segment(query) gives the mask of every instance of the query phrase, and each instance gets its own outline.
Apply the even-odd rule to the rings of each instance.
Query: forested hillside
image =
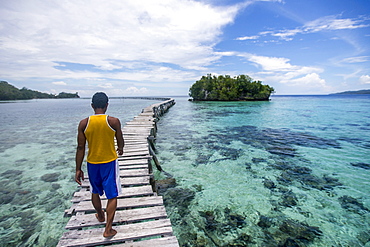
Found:
[[[33,90],[28,89],[24,87],[21,89],[17,88],[5,81],[0,81],[0,100],[11,100],[32,99],[53,98],[79,98],[78,93],[74,93],[76,94],[62,92],[57,95],[44,93]]]

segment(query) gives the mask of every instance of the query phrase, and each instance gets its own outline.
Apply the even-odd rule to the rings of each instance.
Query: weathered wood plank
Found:
[[[143,156],[130,156],[126,157],[120,156],[118,157],[118,161],[121,161],[134,160],[146,158],[150,159],[153,157],[150,155],[147,155]]]
[[[147,159],[139,159],[135,160],[131,160],[129,161],[125,160],[121,161],[119,160],[118,162],[120,166],[130,165],[141,164],[148,164],[149,162],[149,160]]]
[[[144,156],[149,155],[149,150],[145,151],[137,152],[127,152],[125,153],[124,151],[123,155],[119,156],[122,157],[127,157],[140,156]]]
[[[133,240],[150,237],[165,235],[172,235],[172,229],[170,221],[167,218],[162,220],[157,220],[140,223],[125,225],[115,226],[114,228],[117,230],[117,234],[113,238],[109,239],[103,237],[103,228],[92,229],[86,230],[72,230],[64,233],[62,237],[57,246],[92,246],[102,244],[107,244],[120,242]]]
[[[133,136],[129,136],[124,138],[125,140],[125,147],[128,147],[142,145],[146,145],[148,144],[147,137],[144,138],[140,137],[142,138],[137,138]]]
[[[117,201],[117,210],[125,209],[128,208],[149,207],[155,206],[159,206],[163,205],[163,198],[160,196],[151,196],[149,197],[125,198],[118,198]],[[95,210],[91,202],[92,201],[80,201],[75,207],[75,212],[95,212]],[[107,200],[102,200],[102,209],[106,209]]]
[[[143,147],[139,147],[135,146],[136,147],[128,148],[124,149],[123,151],[124,153],[128,153],[143,152],[147,152],[148,150],[148,146]]]
[[[135,144],[133,143],[125,145],[124,149],[122,150],[126,151],[124,150],[139,149],[143,149],[148,148],[149,145],[147,141],[145,139],[145,142],[139,144]]]
[[[141,208],[136,209],[124,210],[116,211],[114,219],[114,224],[121,223],[119,224],[125,223],[142,221],[144,220],[163,219],[167,217],[166,211],[164,206],[157,206],[153,207]],[[105,222],[99,222],[96,218],[95,213],[90,213],[92,214],[76,215],[72,216],[68,222],[65,228],[68,229],[77,229],[85,227],[97,226],[101,226],[105,225]]]
[[[119,244],[113,246],[115,247],[149,247],[147,246],[154,247],[179,247],[179,244],[176,237],[174,236],[170,236],[168,237],[158,238],[147,240],[140,241],[127,243]]]
[[[133,177],[128,177],[120,178],[121,184],[123,186],[133,186],[144,185],[148,185],[150,180],[150,176],[148,175],[149,176]],[[89,188],[90,186],[90,184],[88,178],[85,178],[85,179],[82,183],[81,187],[84,188]]]
[[[134,126],[138,126],[147,127],[152,128],[150,127],[155,127],[155,124],[153,122],[143,121],[133,121],[131,122],[127,122],[125,126],[131,127]]]
[[[128,130],[130,131],[143,132],[149,130],[149,131],[155,127],[147,126],[141,126],[135,125],[137,126],[126,126],[122,128],[123,132],[123,133]]]
[[[136,164],[134,165],[130,165],[132,166],[127,165],[123,166],[120,166],[120,169],[143,169],[148,168],[148,164],[143,164],[145,165],[141,164]]]
[[[130,177],[147,176],[149,173],[149,169],[132,169],[130,170],[120,170],[120,177]]]
[[[150,196],[154,195],[154,193],[151,186],[149,185],[143,185],[145,186],[129,187],[123,187],[122,190],[122,194],[119,195],[118,198],[123,198],[137,196]],[[91,199],[91,192],[87,191],[77,191],[79,192],[75,192],[71,201],[74,202],[89,200]],[[104,199],[106,198],[104,194],[101,198]]]
[[[125,177],[120,179],[121,181],[121,185],[124,186],[130,186],[145,185],[149,185],[150,181],[150,176],[148,175],[149,176],[133,177]]]

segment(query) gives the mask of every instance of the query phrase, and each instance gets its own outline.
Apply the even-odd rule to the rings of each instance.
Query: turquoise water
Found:
[[[270,102],[188,102],[186,98],[175,98],[176,103],[158,124],[157,146],[159,159],[164,169],[176,179],[176,185],[161,191],[176,234],[182,246],[369,246],[370,230],[370,183],[370,96],[274,96]],[[0,103],[0,145],[0,191],[0,246],[55,246],[63,232],[68,218],[63,218],[64,210],[69,208],[72,195],[78,188],[73,180],[76,131],[79,120],[91,114],[90,100],[86,99],[45,100],[17,101],[9,103]],[[140,113],[142,109],[156,102],[148,100],[113,99],[110,103],[108,114],[119,117],[124,124]],[[167,179],[166,174],[156,172],[157,179]]]
[[[74,180],[74,162],[77,128],[79,121],[93,113],[89,99],[46,99],[42,100],[0,102],[0,125],[1,129],[0,142],[0,181],[1,185],[0,192],[0,246],[55,246],[64,231],[65,225],[69,218],[63,218],[64,210],[68,209],[71,205],[70,201],[74,192],[78,189]],[[139,114],[142,109],[159,101],[131,99],[111,99],[107,114],[120,118],[123,124]]]
[[[182,246],[370,246],[370,96],[274,96],[270,102],[188,102],[186,98],[176,98],[176,103],[158,124],[157,146],[159,150],[158,156],[164,170],[172,175],[176,180],[176,185],[161,191],[176,234]],[[157,173],[157,179],[166,179],[166,175]]]

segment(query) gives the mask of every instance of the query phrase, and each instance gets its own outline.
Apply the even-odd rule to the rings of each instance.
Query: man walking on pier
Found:
[[[91,193],[92,193],[92,203],[96,211],[96,217],[99,222],[105,222],[105,215],[102,206],[100,197],[104,192],[108,201],[106,208],[106,227],[103,236],[107,238],[113,237],[118,232],[112,228],[112,225],[117,205],[117,197],[121,192],[121,186],[119,176],[119,169],[117,160],[118,156],[123,154],[124,141],[120,122],[118,118],[112,117],[105,114],[108,106],[108,98],[105,93],[99,92],[92,97],[92,104],[95,114],[80,121],[78,128],[76,159],[76,168],[75,181],[81,185],[81,179],[84,180],[84,174],[81,168],[84,159],[86,142],[88,142],[87,169],[89,177]],[[116,138],[118,148],[115,150],[114,138]]]

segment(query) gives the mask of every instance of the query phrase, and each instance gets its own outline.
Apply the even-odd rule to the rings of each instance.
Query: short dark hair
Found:
[[[103,92],[98,92],[94,94],[92,98],[92,104],[94,109],[100,108],[102,109],[106,107],[108,102],[108,96]]]

